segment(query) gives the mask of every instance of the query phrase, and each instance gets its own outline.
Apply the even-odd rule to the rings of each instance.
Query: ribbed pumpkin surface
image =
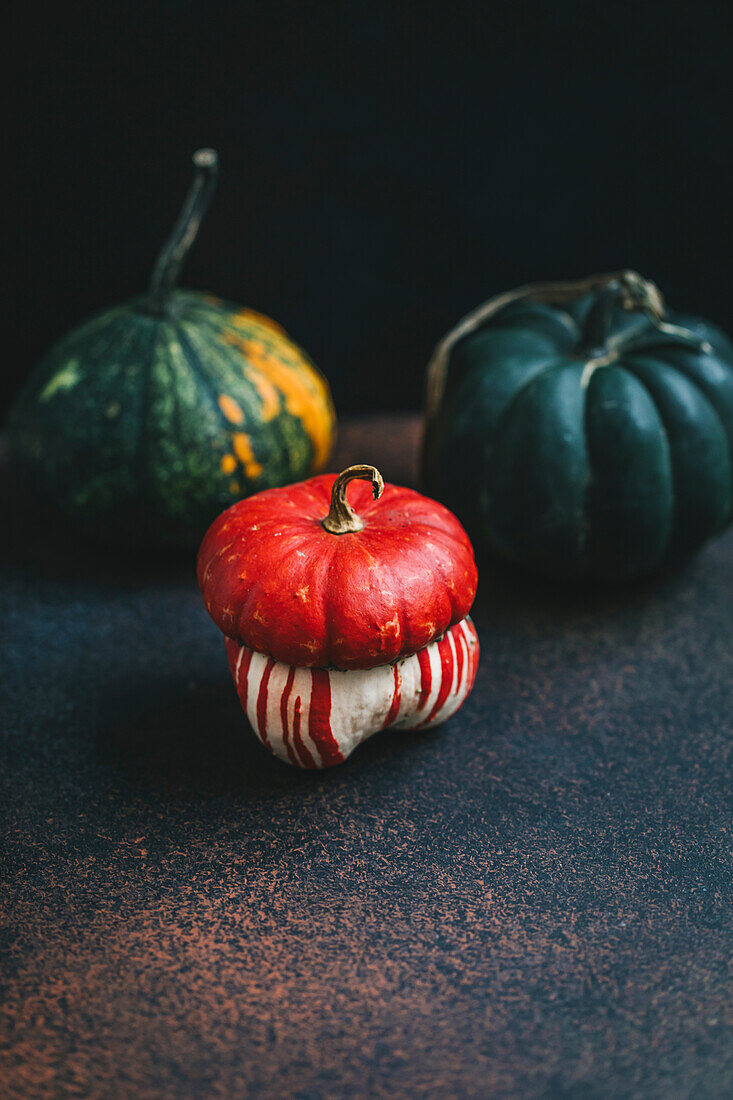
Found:
[[[61,340],[37,367],[16,404],[9,423],[12,454],[27,481],[65,513],[106,537],[149,544],[196,543],[212,519],[224,508],[247,494],[302,478],[321,468],[329,453],[336,423],[327,383],[303,351],[272,320],[209,295],[174,290],[164,316],[152,314],[143,298],[99,314]]]
[[[618,278],[600,277],[597,290],[561,301],[566,284],[551,284],[508,294],[466,320],[436,353],[431,370],[432,391],[423,461],[428,490],[457,514],[476,544],[546,574],[614,579],[644,574],[692,551],[728,524],[733,514],[733,348],[724,334],[706,321],[679,314],[647,315],[648,302],[662,303],[657,290],[632,272]],[[640,296],[622,308],[625,293]]]

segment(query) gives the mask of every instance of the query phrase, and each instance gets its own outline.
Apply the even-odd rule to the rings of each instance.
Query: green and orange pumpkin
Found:
[[[270,318],[207,294],[174,288],[178,274],[211,199],[216,182],[217,158],[213,150],[200,150],[194,155],[195,178],[180,218],[157,263],[148,293],[89,319],[56,344],[38,365],[14,405],[8,424],[12,460],[23,480],[71,519],[106,540],[147,544],[193,546],[216,515],[242,496],[301,479],[321,469],[329,456],[336,425],[328,384],[303,350]]]

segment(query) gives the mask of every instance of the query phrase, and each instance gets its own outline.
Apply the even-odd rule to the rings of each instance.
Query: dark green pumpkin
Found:
[[[336,427],[328,385],[303,351],[272,320],[206,294],[174,289],[175,280],[213,192],[218,161],[210,149],[195,155],[196,177],[179,222],[158,262],[149,293],[92,317],[59,342],[38,365],[14,405],[8,425],[12,460],[21,478],[68,517],[103,539],[129,543],[195,546],[216,514],[246,494],[302,479],[325,465]]]
[[[698,318],[666,312],[658,288],[631,271],[570,283],[535,285],[503,295],[471,314],[438,346],[429,367],[424,475],[428,491],[455,511],[481,550],[495,552],[526,567],[553,576],[623,579],[648,573],[695,550],[730,522],[733,509],[733,346],[720,330]]]

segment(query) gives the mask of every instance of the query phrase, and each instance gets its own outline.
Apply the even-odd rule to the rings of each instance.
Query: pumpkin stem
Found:
[[[643,312],[655,322],[659,322],[664,318],[665,309],[663,297],[654,283],[645,279],[636,272],[630,270],[613,275],[600,289],[596,299],[588,313],[584,324],[580,355],[584,358],[600,358],[608,352],[608,339],[614,316],[619,309]]]
[[[169,297],[176,283],[186,256],[198,233],[201,222],[208,209],[216,187],[218,172],[218,154],[214,149],[204,148],[195,152],[192,158],[195,170],[194,178],[178,219],[171,235],[158,256],[153,272],[148,293],[148,305],[154,313],[163,314]]]
[[[332,489],[330,509],[327,516],[321,521],[324,529],[333,534],[339,535],[362,530],[365,522],[353,511],[346,498],[346,488],[349,482],[355,479],[371,481],[374,501],[382,495],[384,488],[382,476],[374,466],[363,464],[351,466],[340,473],[335,480]]]

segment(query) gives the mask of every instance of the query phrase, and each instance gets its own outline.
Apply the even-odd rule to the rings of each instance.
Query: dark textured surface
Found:
[[[377,736],[341,768],[319,775],[297,773],[269,758],[244,725],[217,630],[206,617],[188,566],[130,568],[89,554],[76,561],[53,536],[44,545],[20,519],[4,542],[2,580],[3,860],[2,1097],[396,1097],[723,1097],[733,1091],[731,718],[733,535],[714,543],[682,572],[625,592],[568,592],[484,566],[475,614],[483,649],[476,690],[460,714],[436,733]],[[398,420],[344,432],[342,459],[375,461],[392,480],[414,477],[400,447],[415,439],[415,426]]]

